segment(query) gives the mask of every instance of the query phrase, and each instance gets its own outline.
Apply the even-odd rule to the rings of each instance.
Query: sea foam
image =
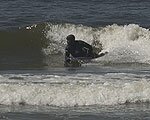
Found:
[[[17,75],[12,75],[15,77],[10,79],[10,75],[6,75],[1,77],[0,92],[0,104],[7,105],[42,105],[61,106],[65,107],[72,106],[96,105],[110,105],[130,103],[143,102],[150,102],[150,82],[148,78],[146,78],[147,74],[138,78],[138,75],[133,74],[121,73],[108,73],[104,75],[98,75],[82,74],[78,74],[69,76],[55,76],[51,75],[41,76],[30,76],[26,77],[26,75],[19,75],[23,78],[22,82],[14,78],[19,76]]]
[[[95,28],[81,25],[67,24],[59,24],[53,25],[55,24],[50,24],[46,27],[48,27],[46,34],[47,39],[49,39],[49,46],[43,50],[46,55],[48,55],[60,53],[64,54],[65,50],[66,40],[66,36],[70,34],[74,34],[75,35],[77,40],[83,40],[96,47],[100,49],[100,44],[102,44],[102,46],[103,50],[109,52],[107,56],[96,60],[98,61],[102,61],[120,63],[125,62],[129,63],[131,62],[146,63],[150,64],[150,33],[149,29],[143,28],[138,25],[134,24],[132,24],[121,26],[115,24],[104,27],[99,27]]]

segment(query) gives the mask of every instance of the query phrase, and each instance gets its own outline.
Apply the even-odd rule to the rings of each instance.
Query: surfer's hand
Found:
[[[105,53],[104,51],[104,54],[108,54],[107,50]]]
[[[104,55],[109,53],[106,51],[102,51],[98,54],[100,55],[103,54]]]

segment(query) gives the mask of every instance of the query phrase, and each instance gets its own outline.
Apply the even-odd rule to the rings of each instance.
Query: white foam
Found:
[[[134,24],[132,24],[121,26],[115,25],[107,26],[103,28],[94,28],[81,25],[65,24],[59,24],[55,25],[49,24],[49,29],[47,32],[47,37],[50,41],[48,48],[43,50],[44,51],[46,55],[48,55],[60,52],[64,54],[64,50],[66,43],[66,36],[69,34],[73,34],[77,37],[75,38],[78,39],[83,40],[91,44],[95,41],[99,42],[97,43],[102,43],[104,51],[108,51],[109,52],[106,56],[102,57],[96,60],[98,61],[102,61],[121,62],[119,63],[126,62],[130,62],[149,63],[150,61],[150,33],[149,29],[146,29]]]
[[[150,101],[150,83],[148,75],[142,75],[122,73],[109,73],[104,75],[90,74],[83,74],[73,74],[66,76],[62,75],[35,75],[19,74],[21,75],[13,74],[8,74],[2,75],[1,79],[0,88],[0,104],[7,105],[17,104],[40,105],[48,105],[61,106],[68,107],[66,106],[87,105],[106,105],[123,104],[127,102],[133,103],[136,102],[145,102]],[[23,78],[20,80],[16,79],[18,76]]]
[[[47,49],[44,49],[45,54],[47,55],[55,53],[60,53],[58,52],[64,53],[64,49],[66,44],[66,38],[69,34],[73,34],[77,37],[75,38],[79,40],[84,40],[91,44],[93,39],[93,29],[92,27],[88,27],[81,25],[65,24],[61,25],[63,24],[52,25],[54,24],[49,24],[48,28],[51,30],[48,30],[46,36],[50,41],[49,45]]]
[[[103,60],[116,62],[116,61],[121,63],[122,62],[134,62],[145,63],[149,63],[150,55],[148,54],[150,51],[150,46],[149,48],[150,42],[150,31],[147,29],[140,27],[139,26],[134,24],[129,24],[131,25],[120,26],[116,25],[108,26],[102,29],[99,34],[100,34],[99,38],[100,40],[103,44],[105,49],[109,51],[109,54],[106,59],[105,57]]]
[[[103,84],[94,84],[84,85],[80,84],[76,85],[63,84],[59,85],[37,84],[18,84],[20,85],[12,84],[1,84],[0,87],[0,104],[8,105],[17,104],[41,105],[46,105],[65,106],[86,105],[96,105],[94,104],[103,105],[107,105],[122,104],[128,101],[129,102],[135,102],[139,101],[143,102],[150,101],[150,93],[149,95],[150,87],[150,82],[144,81],[138,81],[140,82],[135,82],[123,84],[122,85],[107,83],[107,82]]]

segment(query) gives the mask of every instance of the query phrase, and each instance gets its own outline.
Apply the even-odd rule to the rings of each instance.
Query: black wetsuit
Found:
[[[74,40],[74,43],[69,45],[69,43],[66,47],[66,51],[65,56],[67,58],[71,57],[78,58],[90,58],[88,59],[92,58],[91,59],[95,57],[95,53],[94,55],[92,46],[85,42],[80,40],[76,40],[75,42]]]
[[[78,60],[89,60],[95,58],[100,57],[105,55],[105,53],[103,53],[99,55],[93,52],[93,50],[92,46],[85,42],[80,40],[76,40],[72,43],[67,45],[65,51],[65,66],[70,66],[71,62],[72,63],[76,65],[74,66],[80,66],[80,64],[78,65]]]

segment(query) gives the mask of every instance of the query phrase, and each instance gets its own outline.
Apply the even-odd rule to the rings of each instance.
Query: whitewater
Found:
[[[47,55],[56,54],[60,54],[58,53],[64,54],[66,42],[66,39],[65,39],[68,34],[74,34],[78,40],[83,40],[87,42],[95,47],[100,51],[105,52],[106,50],[109,54],[105,56],[96,60],[97,61],[101,62],[102,61],[114,63],[140,63],[149,64],[150,54],[149,56],[150,46],[150,33],[149,29],[143,28],[138,25],[134,24],[132,24],[121,26],[115,24],[104,27],[100,27],[94,28],[81,25],[65,24],[59,24],[55,25],[51,24],[48,24],[47,28],[46,37],[49,41],[49,43],[48,47],[43,49],[44,53]]]
[[[149,1],[133,0],[114,1],[110,0],[83,0],[85,1],[77,0],[31,0],[1,0],[0,9],[0,119],[5,120],[50,120],[114,120],[150,120],[150,71],[150,27],[149,23],[150,15],[150,6]],[[74,34],[77,40],[82,40],[92,45],[95,52],[109,52],[104,56],[85,63],[83,62],[81,67],[71,68],[64,67],[64,61],[66,42],[66,37],[70,34]]]
[[[23,31],[24,36],[29,32],[35,32],[41,30],[41,25],[43,29],[41,33],[45,36],[46,46],[41,44],[42,45],[38,46],[42,55],[42,68],[40,67],[33,72],[28,70],[36,69],[34,67],[26,70],[28,71],[17,72],[13,71],[7,72],[5,70],[0,73],[0,105],[23,105],[54,106],[65,107],[74,106],[109,105],[117,105],[129,103],[145,103],[150,102],[150,96],[149,92],[150,82],[149,70],[150,54],[149,56],[150,48],[150,33],[149,29],[143,28],[136,24],[123,25],[119,25],[115,24],[104,27],[91,27],[82,25],[68,24],[70,23],[61,24],[57,24],[47,23],[43,24],[28,26],[24,28],[19,28],[19,32]],[[103,57],[95,59],[88,63],[83,63],[81,68],[65,68],[63,65],[66,42],[66,36],[69,34],[74,34],[78,40],[83,40],[94,46],[98,50],[103,52],[107,51],[109,53]],[[31,48],[34,46],[34,41],[33,43],[29,41]],[[40,44],[43,39],[39,39]]]
[[[102,75],[96,74],[82,73],[72,74],[66,75],[65,74],[59,75],[48,75],[16,74],[5,74],[1,75],[0,80],[0,104],[5,105],[39,105],[39,106],[43,105],[60,106],[65,107],[72,106],[103,105],[107,105],[124,104],[129,103],[146,102],[150,102],[150,92],[149,94],[150,88],[150,78],[149,74],[140,74],[142,75],[127,73],[103,73]]]

